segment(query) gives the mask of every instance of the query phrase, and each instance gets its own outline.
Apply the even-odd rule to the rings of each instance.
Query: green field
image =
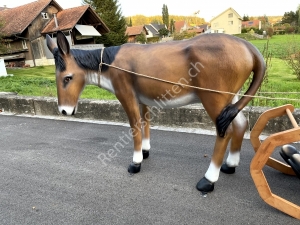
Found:
[[[43,96],[56,97],[57,95],[56,91],[55,76],[55,66],[42,66],[40,67],[36,67],[20,69],[7,69],[7,74],[13,74],[13,76],[4,77],[0,77],[0,92],[16,92],[20,95],[29,96]],[[106,91],[95,86],[86,86],[85,90],[82,93],[81,97],[91,99],[116,99],[114,95]]]
[[[282,58],[287,55],[286,50],[288,49],[292,46],[300,44],[300,35],[275,35],[270,38],[269,41],[269,50],[272,55],[273,58]],[[262,52],[267,42],[266,40],[256,40],[258,39],[249,41],[253,44]]]
[[[270,98],[276,98],[299,99],[299,93],[294,94],[289,92],[300,92],[300,80],[297,80],[296,77],[283,58],[286,54],[287,50],[286,49],[292,46],[300,46],[300,35],[278,35],[273,37],[269,40],[268,47],[269,45],[268,51],[272,54],[271,61],[271,66],[269,69],[268,82],[264,82],[258,95]],[[57,96],[56,92],[55,77],[55,70],[54,66],[44,66],[40,67],[19,69],[7,69],[8,74],[12,74],[15,76],[9,77],[0,77],[0,92],[16,92],[20,95],[33,96],[48,96],[53,97]],[[108,92],[95,86],[87,86],[83,92],[80,98],[97,99],[116,99],[115,96]],[[274,107],[289,103],[293,104],[295,107],[300,108],[300,101],[286,100],[273,100],[256,98],[249,104],[257,106],[269,106]],[[255,45],[262,52],[268,40],[248,40]],[[265,92],[284,92],[282,93],[267,93]]]

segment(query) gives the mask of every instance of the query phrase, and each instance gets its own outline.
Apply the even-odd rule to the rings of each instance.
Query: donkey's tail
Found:
[[[265,75],[266,67],[263,56],[260,53],[255,47],[251,45],[250,48],[251,53],[252,51],[254,63],[253,69],[252,71],[254,72],[252,81],[248,89],[245,93],[246,96],[244,96],[238,101],[234,104],[230,104],[225,107],[217,118],[216,121],[216,126],[218,134],[220,137],[224,137],[226,131],[228,127],[232,121],[236,116],[251,100],[257,91],[261,84]]]

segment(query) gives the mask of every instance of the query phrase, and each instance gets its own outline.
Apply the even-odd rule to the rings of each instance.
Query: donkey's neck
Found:
[[[89,85],[94,85],[98,86],[99,82],[98,81],[99,77],[97,72],[95,71],[94,71],[91,70],[87,72],[86,77],[86,84]]]
[[[98,86],[114,94],[115,92],[114,88],[110,79],[110,78],[102,74],[99,75],[98,72],[94,71],[89,71],[86,75],[86,84],[89,85],[93,85]]]

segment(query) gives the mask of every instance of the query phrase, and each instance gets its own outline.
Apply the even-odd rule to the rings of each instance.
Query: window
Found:
[[[228,21],[228,25],[233,25],[233,21]]]
[[[214,27],[218,27],[218,23],[214,23]]]
[[[22,43],[23,49],[28,49],[26,42],[26,40],[22,40]]]
[[[9,42],[7,43],[6,44],[6,48],[11,48],[11,46]]]
[[[48,14],[45,12],[41,12],[42,18],[45,19],[49,19]]]
[[[232,18],[233,17],[233,13],[229,13],[228,16],[228,18]]]

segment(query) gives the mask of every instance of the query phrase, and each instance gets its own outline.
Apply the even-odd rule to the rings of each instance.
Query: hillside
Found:
[[[139,15],[135,15],[130,17],[125,17],[125,18],[129,25],[129,21],[131,17],[132,24],[133,26],[142,25],[153,23],[158,23],[162,24],[162,16],[160,15],[149,16]],[[199,25],[204,24],[209,24],[209,22],[206,22],[204,18],[202,18],[195,16],[186,16],[174,15],[170,15],[169,17],[170,21],[172,19],[176,21],[185,21],[189,24],[195,24]],[[267,16],[271,24],[274,24],[282,19],[283,16]],[[256,17],[251,16],[250,19],[253,20],[260,18],[257,15]]]
[[[162,17],[161,15],[149,16],[148,17],[143,15],[134,15],[136,16],[127,17],[125,18],[128,24],[131,17],[132,25],[134,26],[147,24],[154,23],[158,23],[162,24]],[[172,19],[176,21],[185,21],[190,24],[198,24],[196,25],[206,24],[205,20],[202,18],[195,16],[187,16],[173,15],[169,15],[169,19],[171,22],[171,18]]]
[[[283,16],[268,16],[267,14],[268,19],[271,24],[275,24],[276,22],[281,21],[281,20]],[[252,17],[253,19],[257,19],[260,17],[256,16],[258,17]]]

